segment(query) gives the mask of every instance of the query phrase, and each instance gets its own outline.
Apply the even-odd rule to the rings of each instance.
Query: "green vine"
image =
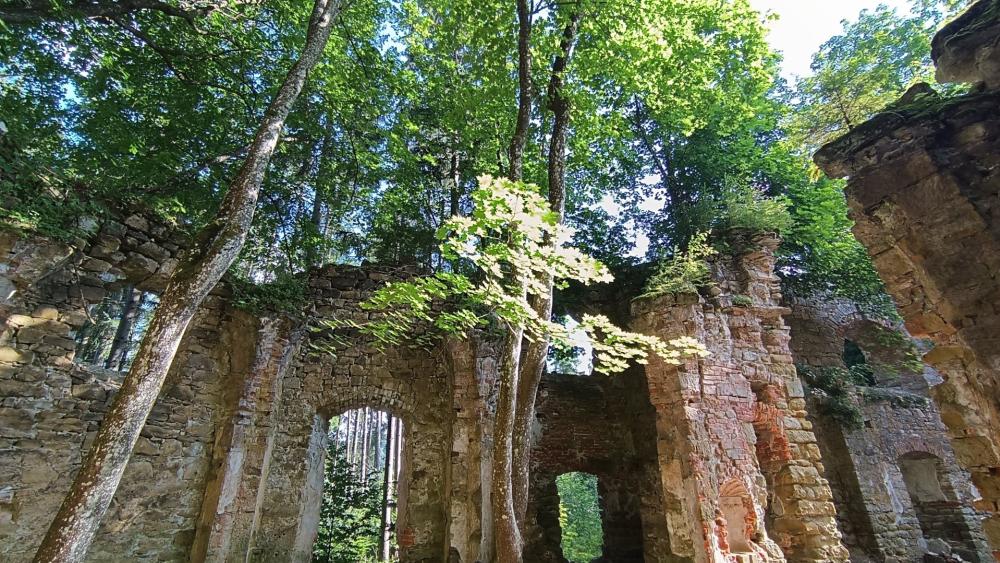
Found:
[[[847,369],[836,366],[823,366],[819,367],[798,365],[797,369],[803,380],[808,385],[812,396],[818,404],[820,413],[838,422],[846,429],[860,429],[863,425],[863,417],[856,398],[856,389],[868,385],[871,375],[868,366],[860,365]]]

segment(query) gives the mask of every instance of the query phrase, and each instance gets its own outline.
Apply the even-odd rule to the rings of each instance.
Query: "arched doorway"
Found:
[[[356,561],[392,561],[398,557],[398,545],[395,527],[398,516],[398,500],[400,493],[404,427],[402,420],[385,411],[363,406],[331,417],[326,437],[322,498],[316,539],[313,548],[312,563],[350,563]]]

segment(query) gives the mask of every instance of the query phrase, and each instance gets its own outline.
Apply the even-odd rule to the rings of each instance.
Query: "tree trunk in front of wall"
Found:
[[[548,339],[537,338],[527,344],[517,390],[517,398],[513,430],[513,495],[515,512],[519,525],[523,526],[527,511],[530,471],[531,430],[535,415],[536,396],[544,369],[549,345]],[[564,29],[560,47],[560,53],[554,60],[547,92],[548,108],[553,114],[553,120],[548,159],[549,207],[556,214],[561,225],[564,218],[566,192],[565,181],[566,159],[566,146],[569,129],[570,108],[569,101],[564,92],[564,74],[573,54],[581,17],[580,11],[575,11]],[[531,305],[540,319],[551,319],[553,276],[548,276],[542,281],[547,288],[547,294],[535,296]],[[549,237],[544,244],[556,244]]]
[[[169,281],[132,365],[103,420],[94,442],[34,558],[35,563],[83,561],[114,495],[141,430],[156,400],[185,331],[204,300],[233,262],[242,248],[251,224],[263,178],[290,109],[302,90],[309,72],[321,57],[339,10],[339,0],[315,0],[304,47],[299,59],[289,71],[259,126],[247,157],[232,183],[214,221],[199,234],[194,248]]]
[[[491,485],[492,522],[494,537],[494,563],[522,563],[523,541],[515,513],[512,481],[513,461],[512,443],[521,351],[524,328],[509,328],[500,360],[499,387],[494,426],[494,439],[492,451],[493,463]]]

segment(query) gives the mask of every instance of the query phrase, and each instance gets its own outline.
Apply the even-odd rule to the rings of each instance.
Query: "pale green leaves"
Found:
[[[540,317],[530,302],[531,297],[547,295],[553,283],[572,280],[585,284],[613,281],[613,277],[603,264],[569,245],[573,232],[560,222],[534,186],[482,175],[479,187],[472,195],[476,210],[468,217],[452,217],[439,231],[442,253],[454,263],[464,263],[475,267],[473,276],[447,272],[391,283],[376,291],[362,306],[372,317],[370,321],[335,320],[323,324],[330,329],[353,327],[369,335],[380,345],[395,345],[407,341],[424,344],[436,334],[466,334],[469,330],[495,322],[506,328],[508,336],[523,331],[526,338],[533,340],[549,339],[555,346],[571,346],[571,336],[565,326]],[[704,349],[691,339],[680,339],[666,343],[655,337],[629,332],[618,328],[605,317],[586,315],[580,324],[593,343],[598,363],[596,370],[603,373],[621,372],[632,361],[645,362],[648,354],[655,353],[667,362],[678,363],[685,354],[704,354]]]
[[[681,337],[665,342],[657,337],[623,330],[615,325],[604,315],[584,315],[580,327],[590,336],[596,359],[595,370],[606,374],[624,371],[632,361],[641,364],[647,364],[649,353],[653,353],[669,364],[680,364],[685,357],[703,357],[708,355],[707,351],[696,339],[689,337]]]

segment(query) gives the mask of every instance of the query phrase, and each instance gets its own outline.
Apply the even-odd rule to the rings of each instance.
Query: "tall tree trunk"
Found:
[[[389,495],[390,480],[393,439],[393,417],[390,415],[388,420],[383,460],[383,486],[380,519],[380,526],[379,547],[378,552],[380,561],[384,561],[388,560],[388,541]]]
[[[549,343],[548,339],[538,339],[527,342],[520,370],[512,432],[513,440],[513,471],[512,475],[514,507],[518,521],[522,526],[526,515],[530,474],[531,427],[535,414],[535,405],[537,392],[545,366]],[[575,11],[564,29],[559,54],[554,61],[547,91],[548,109],[554,113],[548,160],[549,205],[552,211],[557,213],[559,223],[563,222],[566,191],[565,186],[566,146],[570,114],[570,104],[563,90],[565,70],[571,59],[575,46],[581,15],[579,11]],[[540,319],[550,319],[552,312],[552,294],[553,280],[550,276],[542,282],[548,287],[547,294],[533,297],[532,306]],[[550,239],[545,244],[554,244]]]
[[[520,181],[523,177],[523,155],[526,145],[532,105],[530,40],[531,36],[531,15],[528,4],[528,0],[517,0],[518,32],[517,42],[518,58],[518,110],[515,125],[515,130],[512,136],[508,151],[509,167],[508,177],[514,181]]]
[[[354,411],[348,411],[346,414],[347,421],[346,422],[346,450],[345,457],[349,468],[352,467],[353,462],[354,432]]]
[[[352,462],[351,471],[353,476],[359,477],[360,460],[361,450],[361,441],[362,433],[361,420],[363,411],[357,408],[354,412],[354,441],[352,455]]]
[[[512,486],[512,471],[513,459],[512,442],[521,351],[524,327],[511,327],[506,337],[500,359],[499,388],[494,425],[494,439],[492,451],[493,463],[491,485],[492,522],[494,537],[494,562],[499,563],[522,563],[523,540],[515,514]]]
[[[264,115],[244,163],[230,186],[215,220],[200,233],[197,245],[170,278],[131,367],[102,423],[94,442],[34,558],[35,562],[77,562],[83,560],[114,495],[140,432],[156,399],[186,329],[205,298],[236,258],[244,243],[253,217],[262,181],[289,111],[303,88],[308,73],[320,58],[329,38],[339,6],[339,0],[316,0],[310,18],[305,44],[299,59],[291,68]]]
[[[137,292],[133,286],[129,285],[123,289],[121,302],[122,308],[118,326],[104,367],[108,369],[121,369],[124,364],[128,351],[131,334],[135,319],[141,306],[142,292]]]
[[[370,455],[370,441],[371,419],[371,413],[368,407],[365,407],[363,411],[362,445],[360,473],[362,481],[367,483],[368,469],[368,463]]]

